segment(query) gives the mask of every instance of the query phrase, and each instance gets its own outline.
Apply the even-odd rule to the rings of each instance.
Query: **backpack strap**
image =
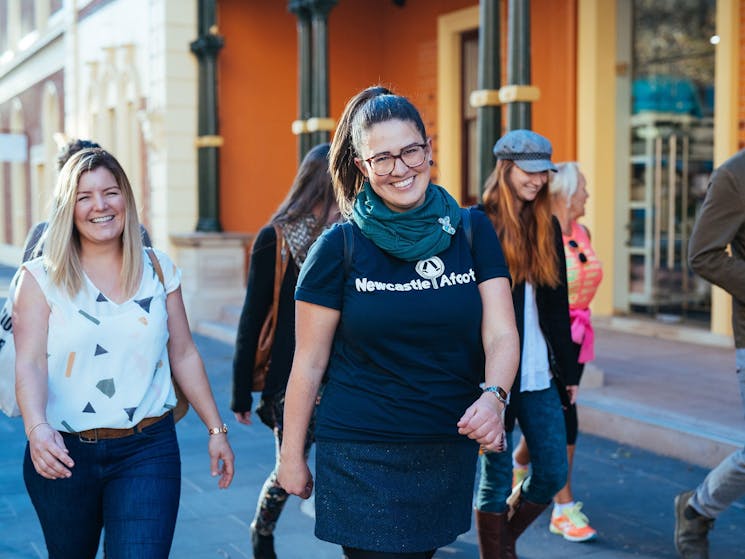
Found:
[[[461,208],[461,223],[469,245],[469,249],[473,250],[473,233],[471,223],[471,213],[469,208]]]
[[[348,275],[352,267],[354,243],[354,235],[352,223],[347,221],[341,224],[344,242],[344,263],[345,275]]]

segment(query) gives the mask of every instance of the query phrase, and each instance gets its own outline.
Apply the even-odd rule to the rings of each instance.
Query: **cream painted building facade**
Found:
[[[46,219],[56,176],[56,151],[67,138],[93,139],[115,155],[126,171],[136,195],[141,219],[156,246],[168,251],[184,272],[183,296],[193,324],[205,318],[216,318],[222,303],[240,301],[243,294],[243,240],[194,237],[198,211],[197,156],[197,60],[188,47],[197,35],[197,0],[5,0],[0,6],[5,9],[4,43],[0,43],[0,131],[25,142],[27,149],[24,159],[0,163],[0,193],[4,202],[0,217],[0,263],[15,266],[20,263],[24,240],[31,225]]]

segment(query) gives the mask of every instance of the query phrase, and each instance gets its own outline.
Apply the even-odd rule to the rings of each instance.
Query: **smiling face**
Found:
[[[361,144],[358,148],[360,157],[355,159],[355,163],[368,180],[373,190],[392,212],[403,212],[418,207],[424,202],[430,177],[431,140],[423,138],[413,122],[394,119],[372,125],[363,136]],[[418,144],[426,144],[424,160],[417,167],[408,167],[400,157],[395,159],[393,169],[389,174],[382,176],[376,175],[368,159],[387,155],[398,156],[407,149]]]
[[[121,190],[114,176],[107,168],[101,166],[91,171],[84,172],[80,177],[76,194],[74,214],[74,223],[80,237],[81,244],[92,243],[99,244],[115,241],[119,242],[124,229],[126,204]]]
[[[517,201],[521,206],[527,203],[533,202],[541,190],[546,187],[548,180],[548,171],[529,173],[524,171],[516,165],[513,165],[509,172],[509,183],[512,187]]]

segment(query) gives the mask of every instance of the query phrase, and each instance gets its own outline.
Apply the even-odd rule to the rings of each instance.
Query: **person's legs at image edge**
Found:
[[[674,543],[679,554],[686,559],[708,558],[708,533],[713,526],[714,521],[720,513],[745,494],[745,447],[731,454],[712,470],[695,490],[684,492],[676,496],[674,502],[675,520]],[[745,348],[737,348],[736,353],[737,374],[744,411],[745,409]]]

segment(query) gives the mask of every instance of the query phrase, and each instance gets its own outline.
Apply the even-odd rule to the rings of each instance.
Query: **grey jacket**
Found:
[[[689,243],[689,262],[692,269],[703,278],[727,291],[732,296],[733,302],[732,322],[736,348],[745,348],[745,150],[742,150],[723,163],[711,176],[707,193],[699,216],[695,224]],[[731,245],[731,255],[726,251],[727,245]]]

